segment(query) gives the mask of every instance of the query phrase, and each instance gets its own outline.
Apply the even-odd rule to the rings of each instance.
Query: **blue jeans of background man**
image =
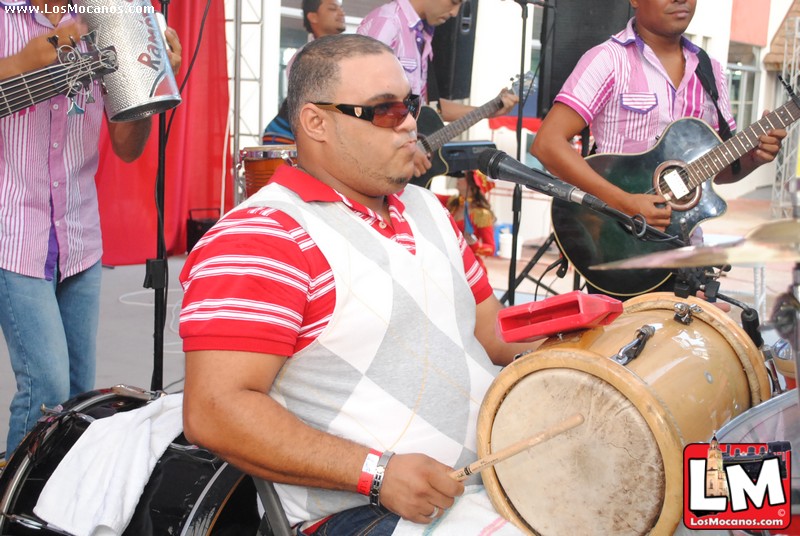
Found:
[[[93,267],[59,282],[57,276],[51,281],[25,276],[0,269],[0,324],[9,350],[11,365],[15,375],[17,389],[10,406],[11,413],[6,451],[7,458],[41,416],[40,405],[52,407],[94,387],[96,343],[102,265],[98,261]]]

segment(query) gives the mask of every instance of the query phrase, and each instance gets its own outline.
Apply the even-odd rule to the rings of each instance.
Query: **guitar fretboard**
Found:
[[[55,96],[66,88],[66,69],[55,66],[51,66],[42,69],[0,81],[0,118],[12,114]],[[60,78],[63,86],[60,90],[55,81],[58,77],[56,70],[62,71]]]
[[[502,108],[503,104],[502,98],[498,97],[487,103],[471,111],[459,119],[450,123],[439,130],[424,138],[420,138],[418,144],[424,152],[429,153],[435,152],[439,149],[446,143],[479,121],[489,117]]]
[[[690,190],[699,186],[707,180],[713,177],[756,147],[759,142],[759,136],[775,129],[785,128],[790,125],[800,117],[800,108],[794,100],[790,101],[767,115],[687,165],[685,169],[687,186]]]

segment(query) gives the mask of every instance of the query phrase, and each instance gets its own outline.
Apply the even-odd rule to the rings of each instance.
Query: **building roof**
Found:
[[[771,71],[782,71],[786,55],[800,54],[800,0],[794,0],[778,30],[776,32],[770,45],[768,53],[765,56],[763,62],[766,70]],[[787,47],[787,34],[789,42]]]

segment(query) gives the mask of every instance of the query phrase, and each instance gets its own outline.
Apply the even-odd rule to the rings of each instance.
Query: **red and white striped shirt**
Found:
[[[336,298],[334,279],[328,262],[312,239],[294,219],[275,208],[236,208],[219,221],[196,245],[189,256],[180,277],[184,290],[180,329],[184,351],[215,350],[242,351],[291,356],[314,341],[327,325],[333,312]],[[404,246],[411,254],[415,254],[415,241],[409,225],[403,216],[402,193],[387,197],[391,222],[387,222],[377,213],[349,199],[300,170],[289,166],[280,166],[271,180],[294,191],[306,202],[342,203],[383,236]],[[485,273],[450,218],[463,257],[466,276],[477,304],[493,293]]]
[[[0,268],[28,276],[48,279],[53,276],[57,257],[61,277],[65,278],[89,268],[101,258],[102,247],[97,197],[94,178],[98,163],[99,134],[103,118],[103,100],[99,84],[93,83],[89,89],[96,103],[86,103],[85,95],[77,95],[76,101],[86,112],[82,115],[66,115],[71,102],[65,96],[58,96],[0,119]],[[0,59],[18,53],[32,38],[53,33],[53,26],[43,14],[14,12],[4,9],[0,0]],[[72,21],[72,14],[65,14],[58,26],[62,26]],[[9,93],[4,98],[14,98]]]

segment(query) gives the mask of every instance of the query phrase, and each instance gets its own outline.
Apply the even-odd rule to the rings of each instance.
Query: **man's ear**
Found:
[[[306,16],[306,17],[311,25],[315,25],[319,23],[319,15],[315,12],[309,12]]]
[[[311,103],[306,103],[300,111],[299,120],[299,128],[309,137],[314,140],[321,141],[326,138],[329,126],[327,114]]]

